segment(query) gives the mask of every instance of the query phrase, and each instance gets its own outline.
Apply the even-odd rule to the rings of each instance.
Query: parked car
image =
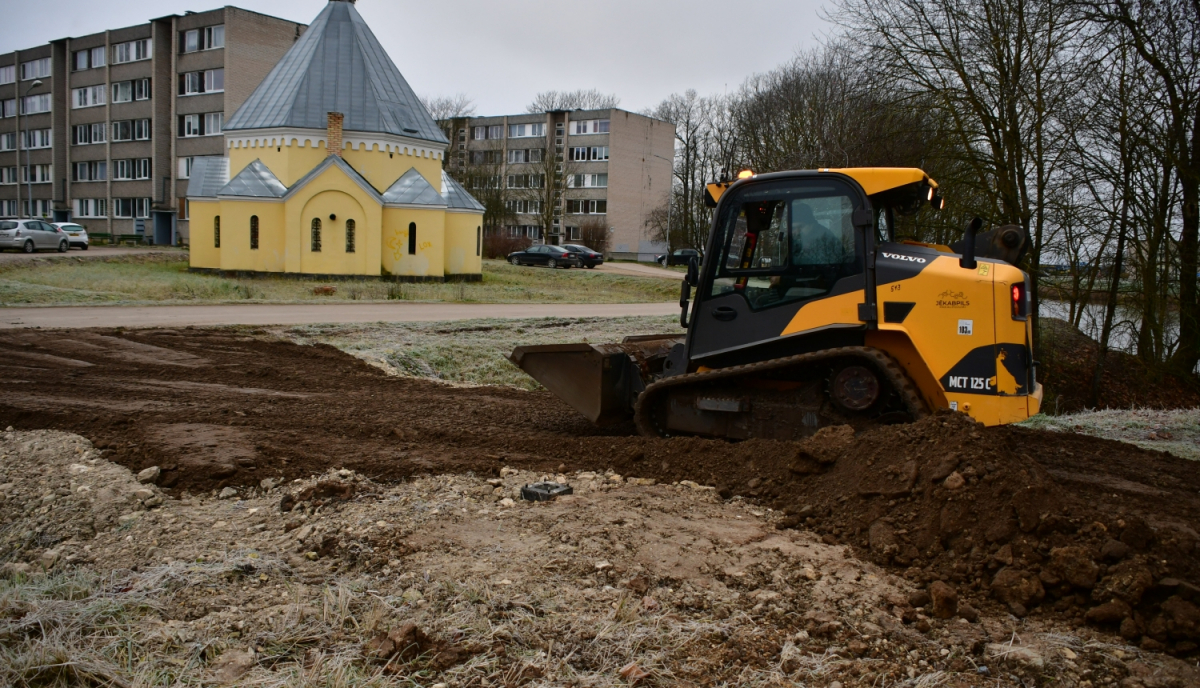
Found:
[[[89,246],[89,240],[86,228],[81,225],[74,223],[54,223],[54,226],[58,228],[67,234],[70,247],[84,250],[88,250]]]
[[[583,245],[571,244],[561,246],[575,255],[579,260],[581,266],[590,269],[603,264],[603,255],[599,252],[593,250]]]
[[[56,249],[60,252],[66,252],[69,247],[69,240],[66,234],[60,229],[49,223],[32,219],[30,220],[10,220],[0,221],[0,250],[7,249],[18,249],[26,253],[32,253],[39,249]]]
[[[511,253],[508,257],[509,262],[514,265],[542,265],[552,268],[569,268],[580,264],[579,259],[571,252],[561,246],[547,245],[535,245],[524,250]]]
[[[682,249],[678,249],[669,254],[658,255],[655,260],[664,266],[679,265],[687,265],[691,258],[695,257],[699,261],[703,260],[700,252],[695,249],[686,248]]]

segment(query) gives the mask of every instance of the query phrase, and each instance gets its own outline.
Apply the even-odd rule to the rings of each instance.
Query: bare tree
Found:
[[[437,97],[425,96],[420,97],[421,103],[436,121],[458,118],[471,117],[476,114],[476,107],[472,99],[465,94],[459,93],[452,96]]]
[[[608,222],[596,216],[582,220],[579,225],[580,237],[577,242],[603,254],[609,250],[609,235]]]
[[[604,94],[594,89],[580,90],[562,92],[553,90],[538,93],[533,100],[527,107],[527,112],[536,114],[550,111],[583,109],[588,110],[614,108],[618,106],[621,99],[614,94]]]

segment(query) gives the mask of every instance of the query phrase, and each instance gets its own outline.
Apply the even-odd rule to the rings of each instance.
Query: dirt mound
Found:
[[[1034,354],[1041,362],[1038,374],[1045,391],[1043,408],[1051,413],[1069,413],[1091,408],[1194,408],[1200,406],[1200,382],[1194,377],[1179,377],[1165,371],[1153,369],[1136,356],[1117,351],[1109,351],[1101,382],[1099,399],[1093,400],[1091,396],[1091,384],[1098,355],[1098,343],[1063,319],[1041,318],[1041,349]]]
[[[136,472],[158,465],[161,486],[192,494],[314,476],[341,465],[383,483],[448,472],[496,479],[504,465],[539,472],[613,471],[624,476],[708,486],[725,498],[743,497],[787,512],[790,526],[813,531],[828,542],[852,545],[925,589],[942,580],[966,605],[1007,615],[1009,611],[1098,626],[1161,650],[1195,653],[1195,584],[1200,582],[1200,479],[1192,462],[1126,444],[1069,433],[979,427],[963,415],[949,414],[856,436],[834,427],[803,443],[642,438],[629,426],[598,429],[552,396],[503,388],[464,388],[389,376],[335,349],[260,339],[244,330],[163,331],[14,333],[0,334],[0,351],[12,364],[0,370],[0,425],[71,430],[85,435],[110,459]],[[47,357],[71,358],[84,364],[71,367],[49,363]]]

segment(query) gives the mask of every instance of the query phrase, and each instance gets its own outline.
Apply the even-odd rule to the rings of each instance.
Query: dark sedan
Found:
[[[686,249],[678,249],[669,254],[666,254],[656,257],[656,261],[665,266],[678,265],[687,265],[691,258],[695,257],[699,263],[703,258],[698,250],[688,248]]]
[[[603,264],[603,254],[582,245],[572,244],[566,244],[561,247],[573,253],[579,259],[581,266],[590,269]]]
[[[508,255],[509,262],[514,265],[542,265],[552,268],[568,268],[579,265],[579,259],[571,252],[560,246],[546,245],[536,245],[522,251],[514,252]]]

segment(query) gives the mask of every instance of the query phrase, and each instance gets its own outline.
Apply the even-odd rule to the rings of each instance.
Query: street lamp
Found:
[[[29,211],[27,214],[32,220],[34,206],[32,196],[32,172],[30,148],[27,141],[25,146],[27,166],[25,171],[27,179],[27,202]],[[27,97],[33,89],[42,85],[44,83],[39,79],[35,79],[25,91],[22,101]],[[21,145],[23,137],[20,129],[20,121],[18,117],[17,126],[18,145]],[[21,108],[21,104],[19,101],[17,110],[19,116]],[[18,163],[19,161],[19,152],[18,154]]]

